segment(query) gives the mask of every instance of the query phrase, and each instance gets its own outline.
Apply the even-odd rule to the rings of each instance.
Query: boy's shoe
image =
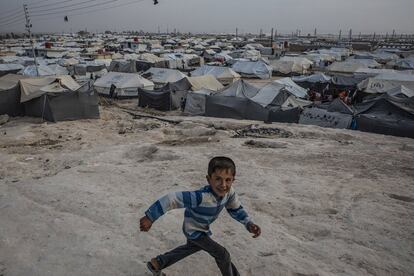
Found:
[[[167,275],[160,270],[155,270],[155,269],[151,263],[152,262],[147,262],[147,268],[152,272],[153,276],[165,276]]]

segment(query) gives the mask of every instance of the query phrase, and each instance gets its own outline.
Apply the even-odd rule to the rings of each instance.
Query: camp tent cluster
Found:
[[[99,118],[98,96],[120,99],[129,98],[136,100],[137,106],[165,111],[180,109],[187,115],[309,124],[335,128],[346,128],[379,133],[412,137],[414,82],[414,52],[379,49],[372,51],[354,51],[350,48],[340,47],[328,47],[289,53],[289,41],[275,40],[273,44],[263,46],[261,38],[176,36],[137,36],[113,34],[102,34],[86,38],[74,35],[45,37],[35,44],[36,64],[27,40],[8,40],[0,45],[0,113],[12,116],[35,116],[52,121],[68,120],[86,118]]]

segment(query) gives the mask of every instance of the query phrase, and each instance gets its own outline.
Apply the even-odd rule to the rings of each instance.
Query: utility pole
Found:
[[[26,24],[25,26],[27,31],[28,31],[30,43],[31,43],[33,58],[34,56],[34,62],[36,70],[36,73],[38,77],[39,75],[39,71],[38,69],[36,57],[34,48],[34,44],[32,38],[31,29],[32,25],[30,19],[28,10],[27,5],[28,4],[23,4],[24,12],[25,14]]]
[[[238,28],[236,26],[236,30],[235,37],[237,41],[238,35]]]
[[[315,28],[314,31],[314,36],[316,39],[317,33],[317,28]]]
[[[271,31],[270,42],[270,46],[272,49],[272,55],[273,53],[273,38],[274,30],[272,27]]]
[[[342,30],[341,31],[340,29],[339,34],[338,40],[340,41],[341,40]]]

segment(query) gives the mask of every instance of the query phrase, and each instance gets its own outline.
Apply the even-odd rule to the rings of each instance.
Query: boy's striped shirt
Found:
[[[223,197],[221,198],[215,195],[210,186],[209,185],[195,191],[187,191],[170,193],[157,200],[145,213],[148,218],[153,222],[170,210],[180,208],[185,208],[183,228],[184,233],[188,239],[195,239],[203,235],[212,235],[208,225],[214,222],[224,207],[232,217],[246,226],[246,229],[251,221],[248,215],[241,205],[233,188],[231,187],[229,192]]]

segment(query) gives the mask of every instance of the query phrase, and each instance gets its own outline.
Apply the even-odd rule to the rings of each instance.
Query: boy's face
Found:
[[[211,176],[207,175],[207,179],[211,187],[215,194],[221,197],[225,196],[230,190],[231,187],[234,180],[234,177],[231,171],[232,170],[226,169],[228,170],[217,170],[212,173]]]

